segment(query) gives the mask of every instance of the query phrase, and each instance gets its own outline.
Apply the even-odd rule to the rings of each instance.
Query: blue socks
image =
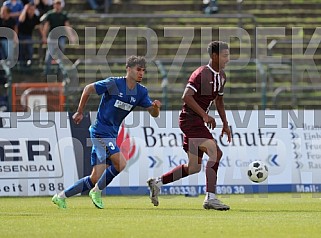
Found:
[[[73,185],[65,190],[65,195],[66,197],[70,197],[79,193],[81,193],[88,190],[92,189],[94,186],[90,179],[90,175],[79,180]]]
[[[91,189],[95,186],[90,179],[90,175],[79,180],[73,185],[66,189],[64,192],[65,197],[70,197],[76,195],[76,194],[84,192]],[[114,177],[116,177],[119,173],[112,164],[104,172],[100,179],[98,180],[97,185],[99,190],[103,190],[108,184],[110,184]]]
[[[110,184],[114,177],[116,177],[119,173],[115,168],[113,164],[106,169],[100,179],[98,180],[97,185],[99,190],[103,190],[108,184]]]

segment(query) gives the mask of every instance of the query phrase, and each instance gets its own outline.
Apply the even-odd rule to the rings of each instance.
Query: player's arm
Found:
[[[158,100],[154,100],[151,106],[147,108],[148,111],[152,117],[158,117],[160,112],[161,102]]]
[[[182,99],[192,110],[200,116],[210,129],[214,129],[216,125],[215,119],[207,114],[199,105],[195,100],[193,96],[196,93],[191,88],[187,87],[186,87],[183,94]]]
[[[90,95],[97,92],[96,91],[94,84],[95,83],[92,83],[87,85],[86,85],[82,93],[78,107],[78,108],[75,114],[73,115],[73,119],[76,124],[79,124],[83,118],[83,111],[88,100]]]
[[[226,134],[228,138],[228,142],[231,142],[231,132],[229,128],[228,123],[226,116],[223,97],[218,95],[215,100],[215,104],[218,112],[223,124],[222,132],[221,133],[221,137],[225,134]]]

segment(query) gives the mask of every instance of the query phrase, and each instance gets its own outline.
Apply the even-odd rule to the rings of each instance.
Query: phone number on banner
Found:
[[[165,186],[161,188],[161,193],[164,195],[192,195],[205,194],[206,192],[206,186]],[[247,191],[245,191],[245,187],[241,185],[231,185],[223,186],[220,185],[216,187],[216,193],[219,194],[243,194]]]

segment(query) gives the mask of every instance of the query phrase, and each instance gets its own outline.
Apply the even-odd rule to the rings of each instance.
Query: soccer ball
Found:
[[[247,174],[249,178],[252,182],[259,183],[265,181],[268,176],[268,167],[261,161],[254,161],[249,165],[248,169]]]

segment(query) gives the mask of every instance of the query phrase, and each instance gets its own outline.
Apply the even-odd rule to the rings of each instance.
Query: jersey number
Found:
[[[112,150],[116,149],[115,148],[114,144],[112,142],[108,142],[110,143],[108,144],[111,149]]]

